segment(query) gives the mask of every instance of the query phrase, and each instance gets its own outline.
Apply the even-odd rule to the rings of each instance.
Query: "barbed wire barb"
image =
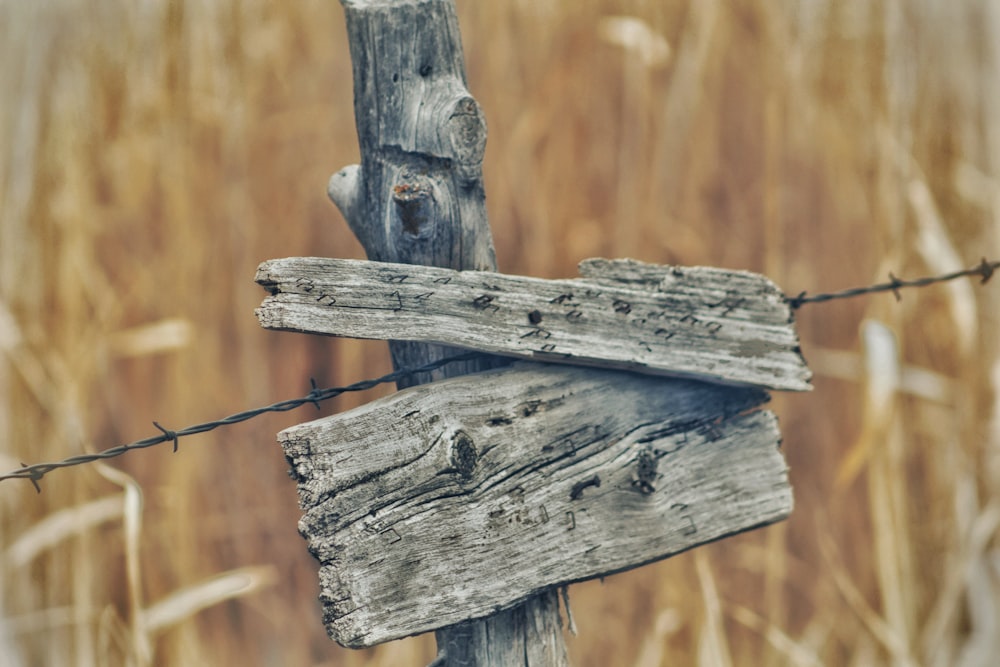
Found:
[[[809,295],[804,291],[795,296],[785,296],[791,308],[795,310],[807,303],[818,303],[849,298],[881,292],[892,292],[897,301],[901,300],[900,290],[904,288],[924,287],[933,284],[954,280],[959,278],[977,275],[981,276],[980,284],[984,284],[990,280],[997,268],[1000,268],[1000,261],[989,261],[984,257],[978,265],[970,268],[936,276],[924,277],[911,280],[904,280],[897,277],[890,271],[889,276],[889,282],[864,287],[848,289],[837,292]]]
[[[173,451],[175,454],[178,450],[178,443],[179,437],[175,431],[169,430],[160,425],[157,421],[152,421],[153,425],[162,432],[166,439],[173,441]]]
[[[72,456],[61,461],[27,465],[22,462],[20,468],[0,476],[0,481],[11,479],[27,479],[31,481],[37,492],[41,493],[39,482],[47,474],[54,470],[117,457],[134,450],[150,447],[172,441],[174,453],[178,450],[178,442],[180,438],[210,431],[219,427],[246,421],[268,412],[286,412],[307,404],[313,404],[319,409],[319,403],[348,392],[363,391],[379,385],[397,381],[421,373],[430,372],[449,364],[476,359],[485,355],[477,352],[470,352],[443,358],[417,367],[399,369],[377,378],[362,380],[346,386],[319,389],[314,379],[310,380],[312,389],[305,397],[281,401],[264,407],[243,411],[218,420],[198,424],[178,430],[169,430],[154,420],[153,424],[162,434],[107,449],[97,453]]]
[[[321,409],[319,397],[321,391],[317,384],[315,378],[310,378],[311,391],[307,396],[315,406],[318,412]]]

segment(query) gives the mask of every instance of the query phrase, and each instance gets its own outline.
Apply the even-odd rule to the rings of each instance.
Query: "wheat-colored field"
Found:
[[[357,159],[350,66],[341,6],[335,1],[0,0],[0,468],[58,459],[157,434],[152,420],[173,429],[307,393],[310,378],[327,387],[387,372],[386,345],[263,331],[252,313],[264,294],[252,280],[259,261],[284,256],[362,257],[361,249],[324,193],[328,175]],[[764,271],[791,295],[948,271],[1000,255],[1000,6],[988,0],[808,0],[524,0],[497,2],[458,1],[470,87],[487,114],[486,192],[501,271],[547,277],[574,276],[576,262],[593,255]],[[572,663],[579,666],[770,665],[991,665],[1000,651],[1000,361],[1000,284],[967,280],[927,289],[803,307],[798,319],[804,353],[816,374],[813,393],[775,396],[797,507],[789,521],[569,591],[579,636],[567,636]],[[274,434],[318,414],[306,408],[183,440],[107,462],[54,472],[41,481],[41,495],[23,480],[0,482],[0,665],[421,665],[434,655],[433,637],[417,637],[359,652],[340,648],[326,637],[320,618],[315,565],[297,532],[297,498]],[[386,388],[325,403],[324,415],[391,391]]]

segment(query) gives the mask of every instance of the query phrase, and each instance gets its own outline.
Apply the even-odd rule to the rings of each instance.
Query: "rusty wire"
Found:
[[[311,393],[301,398],[286,400],[263,407],[245,411],[217,420],[194,425],[176,431],[165,428],[154,420],[153,424],[162,434],[94,453],[70,457],[61,461],[26,465],[0,476],[0,481],[11,479],[29,479],[37,491],[42,491],[38,483],[47,473],[54,470],[117,457],[133,450],[147,448],[170,441],[176,453],[180,438],[210,431],[217,428],[249,420],[265,413],[290,411],[306,404],[312,404],[319,408],[319,403],[347,392],[363,391],[381,384],[393,382],[421,373],[432,371],[448,364],[475,359],[483,355],[475,351],[448,357],[414,368],[400,369],[377,378],[362,380],[347,386],[319,389],[313,380]],[[989,261],[983,258],[979,264],[971,268],[940,275],[909,280],[899,279],[890,272],[889,282],[834,292],[809,295],[804,291],[795,296],[785,296],[790,308],[796,310],[808,303],[820,303],[883,292],[892,292],[898,301],[901,297],[899,290],[906,288],[917,288],[970,276],[981,276],[980,284],[985,284],[1000,266],[1000,261]]]

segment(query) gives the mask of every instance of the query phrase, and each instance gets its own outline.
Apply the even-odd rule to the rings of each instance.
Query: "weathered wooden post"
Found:
[[[790,307],[778,288],[760,275],[715,269],[664,267],[623,260],[589,260],[581,265],[581,279],[553,281],[498,275],[485,213],[481,171],[486,129],[479,107],[467,92],[452,0],[344,0],[354,65],[355,105],[363,163],[334,174],[328,191],[374,262],[312,258],[275,259],[261,264],[256,278],[269,292],[257,314],[264,327],[331,335],[389,339],[395,365],[412,367],[456,351],[447,345],[530,360],[503,367],[495,357],[417,379],[425,383],[348,412],[289,428],[278,435],[299,486],[302,534],[321,565],[320,584],[326,626],[332,638],[346,646],[361,647],[436,629],[440,666],[566,665],[556,587],[634,567],[728,535],[784,519],[793,504],[775,416],[757,408],[769,399],[765,389],[807,390],[809,373],[800,355]]]
[[[496,260],[486,212],[482,170],[487,128],[480,107],[468,92],[460,34],[453,0],[343,0],[353,66],[356,121],[361,151],[361,165],[348,167],[331,177],[328,192],[372,260],[479,270],[496,270]],[[437,632],[439,651],[453,665],[507,665],[526,658],[531,665],[557,665],[566,663],[555,591],[547,592],[487,620],[442,629]],[[449,355],[450,349],[435,344],[390,343],[394,366],[411,367]],[[495,365],[486,360],[440,370],[438,377],[459,375]],[[419,377],[400,383],[400,387],[428,381],[431,377]]]

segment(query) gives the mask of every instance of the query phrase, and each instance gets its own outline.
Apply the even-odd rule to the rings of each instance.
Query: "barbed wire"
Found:
[[[978,266],[937,276],[926,277],[910,280],[903,280],[898,278],[890,272],[889,276],[890,282],[877,284],[865,287],[849,289],[837,292],[809,295],[804,291],[794,297],[786,297],[791,308],[796,309],[807,303],[818,303],[855,297],[874,293],[892,291],[898,301],[902,298],[898,290],[905,288],[925,287],[929,285],[953,280],[958,278],[977,275],[981,276],[980,284],[985,284],[993,275],[996,269],[1000,267],[1000,261],[989,261],[983,258]]]
[[[367,390],[379,385],[397,381],[418,374],[432,371],[449,364],[476,359],[485,355],[477,352],[469,352],[444,358],[413,368],[403,368],[377,378],[362,380],[346,386],[321,389],[312,381],[312,390],[305,397],[283,401],[267,406],[237,413],[221,419],[194,425],[176,431],[165,428],[154,420],[153,424],[162,434],[107,449],[97,453],[74,456],[61,461],[26,465],[0,476],[0,481],[11,479],[29,479],[40,494],[41,489],[38,483],[45,475],[54,470],[117,457],[134,450],[142,449],[169,442],[173,442],[173,452],[177,451],[180,438],[210,431],[219,427],[246,421],[265,413],[290,411],[307,404],[313,404],[319,409],[319,403],[345,393]]]
[[[418,374],[432,371],[449,364],[476,359],[485,355],[478,352],[469,352],[440,359],[418,367],[399,369],[381,377],[358,381],[350,385],[321,389],[312,380],[312,390],[305,397],[283,401],[264,407],[248,410],[217,420],[194,425],[176,431],[165,428],[154,420],[153,425],[160,431],[159,435],[110,448],[97,453],[74,456],[61,461],[26,465],[0,476],[0,482],[10,479],[29,479],[40,494],[41,489],[38,483],[45,475],[54,470],[117,457],[137,449],[142,449],[169,442],[173,442],[173,451],[177,451],[180,438],[210,431],[217,428],[249,420],[265,413],[289,411],[310,403],[319,408],[319,403],[348,392],[363,391],[382,384],[393,382]],[[890,272],[889,282],[834,292],[809,295],[804,291],[795,296],[785,296],[793,311],[808,303],[819,303],[856,297],[881,292],[892,292],[898,301],[901,297],[899,290],[905,288],[917,288],[976,275],[981,277],[980,284],[986,284],[1000,266],[1000,261],[989,261],[983,258],[979,264],[971,268],[940,275],[908,280],[899,279]]]

